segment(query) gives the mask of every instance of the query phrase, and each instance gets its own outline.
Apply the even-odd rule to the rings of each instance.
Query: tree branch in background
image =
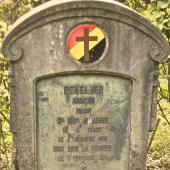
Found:
[[[9,123],[9,121],[7,117],[1,112],[0,111],[0,115],[4,118],[3,119]]]
[[[162,119],[158,118],[156,126],[156,128],[153,133],[150,139],[148,146],[148,152],[150,148],[154,139],[156,132],[158,128],[159,124],[161,120]]]
[[[165,95],[160,85],[159,88],[158,92],[160,95],[161,96],[160,100],[164,99],[168,100],[168,96]]]
[[[165,114],[163,109],[160,104],[160,102],[158,102],[158,106],[160,110],[161,113],[160,114],[165,120],[170,127],[170,122]]]

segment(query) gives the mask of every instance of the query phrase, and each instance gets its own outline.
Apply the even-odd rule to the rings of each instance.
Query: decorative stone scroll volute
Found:
[[[158,67],[159,61],[167,56],[169,52],[169,48],[160,32],[145,19],[134,11],[112,0],[93,0],[95,1],[65,0],[59,1],[54,0],[44,4],[33,10],[18,20],[8,34],[3,44],[3,53],[7,58],[10,64],[11,106],[11,131],[14,133],[17,153],[16,163],[20,170],[92,170],[96,169],[119,170],[144,170],[146,158],[148,134],[150,130],[154,130],[156,118],[157,89],[159,72]],[[84,34],[79,35],[79,29],[84,30]],[[85,60],[81,54],[85,54],[86,58]],[[77,50],[72,49],[77,45]],[[65,138],[70,139],[65,142]],[[86,140],[85,145],[82,140]]]

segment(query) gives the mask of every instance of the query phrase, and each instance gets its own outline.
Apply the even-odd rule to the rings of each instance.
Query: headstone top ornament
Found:
[[[128,7],[117,2],[112,0],[104,0],[106,1],[98,0],[91,1],[87,0],[67,0],[59,1],[53,0],[46,3],[34,9],[16,21],[11,30],[6,37],[5,42],[4,40],[3,47],[4,51],[3,52],[5,56],[9,57],[9,61],[14,61],[20,59],[21,57],[22,50],[18,48],[17,53],[12,51],[12,47],[16,40],[20,38],[27,33],[35,29],[36,28],[49,23],[50,22],[68,18],[81,16],[84,17],[95,17],[100,18],[100,15],[95,16],[97,15],[93,9],[97,10],[101,10],[107,15],[103,16],[101,11],[101,17],[108,18],[112,20],[120,20],[120,22],[125,23],[134,27],[138,29],[146,34],[158,43],[159,49],[163,51],[158,57],[156,54],[156,58],[153,54],[153,47],[151,51],[151,56],[153,60],[158,61],[166,57],[169,52],[169,46],[165,41],[160,31],[149,22],[143,17],[133,10]],[[79,8],[84,9],[90,9],[90,15],[87,13],[82,13]],[[65,12],[65,14],[60,15],[61,10]],[[70,12],[71,9],[75,12]],[[56,17],[50,17],[53,15]]]
[[[100,59],[105,49],[106,45],[106,37],[104,32],[97,26],[92,23],[87,23],[89,24],[80,24],[73,28],[69,34],[67,40],[67,47],[69,51],[69,52],[74,60],[79,62],[82,63],[92,63]]]

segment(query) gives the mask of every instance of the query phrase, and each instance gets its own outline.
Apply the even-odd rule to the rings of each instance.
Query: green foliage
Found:
[[[158,98],[159,103],[158,106],[158,118],[161,120],[158,128],[156,132],[155,138],[150,149],[149,156],[151,167],[154,169],[159,168],[163,169],[168,170],[170,169],[170,152],[169,148],[170,144],[170,105],[168,95],[168,91],[167,87],[168,83],[167,75],[168,73],[168,69],[166,65],[160,65],[160,69],[161,73],[160,78],[160,82]]]
[[[149,169],[153,169],[168,170],[170,169],[170,152],[169,148],[170,144],[170,121],[169,123],[170,117],[170,109],[169,104],[166,99],[162,99],[160,102],[161,110],[160,107],[158,112],[160,120],[161,120],[154,139],[148,155],[148,163]],[[162,82],[162,83],[165,88],[165,84],[163,84],[167,82]],[[163,91],[165,90],[165,94],[167,90],[165,89],[163,89]],[[165,119],[164,115],[165,113],[166,117]],[[164,113],[161,112],[163,111]]]
[[[137,1],[138,3],[135,1],[129,0],[128,3],[129,1],[128,5],[133,8],[139,12],[145,17],[148,19],[156,26],[162,31],[165,32],[165,30],[169,30],[170,28],[170,0],[153,0]]]
[[[8,82],[8,74],[7,65],[8,65],[6,60],[1,56],[0,59],[0,97],[0,155],[0,168],[3,169],[9,169],[10,165],[12,144],[12,140],[11,135],[9,131],[9,108],[10,100]]]
[[[12,142],[12,137],[9,131],[9,99],[10,101],[8,82],[8,69],[7,71],[8,64],[7,62],[2,55],[1,50],[0,52],[0,169],[10,169],[11,157]],[[0,7],[0,47],[2,46],[2,42],[6,31],[7,29],[7,24],[3,18],[2,18],[4,10]]]

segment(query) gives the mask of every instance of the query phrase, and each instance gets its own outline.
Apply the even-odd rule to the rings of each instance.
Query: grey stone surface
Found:
[[[11,105],[11,130],[15,136],[17,147],[18,166],[20,170],[58,170],[62,169],[69,170],[94,170],[102,168],[110,170],[144,170],[146,158],[148,133],[154,129],[156,117],[156,91],[158,83],[158,65],[160,60],[165,58],[169,52],[169,48],[160,32],[141,16],[132,10],[116,2],[110,0],[104,1],[94,0],[96,1],[68,1],[64,0],[62,3],[55,1],[51,1],[33,10],[16,22],[4,41],[3,48],[4,55],[8,58],[10,65]],[[91,114],[95,117],[97,114],[97,109],[101,110],[101,114],[107,117],[110,121],[107,125],[116,125],[112,128],[114,133],[110,132],[110,137],[107,131],[102,133],[111,138],[103,144],[110,143],[112,147],[108,155],[113,153],[113,157],[109,160],[73,161],[70,164],[66,161],[60,163],[55,159],[60,155],[55,152],[54,144],[58,144],[55,140],[58,136],[61,127],[54,123],[60,113],[66,119],[70,116],[61,110],[68,110],[70,104],[65,103],[66,97],[63,93],[62,88],[67,85],[94,84],[96,83],[102,85],[104,89],[103,96],[95,97],[96,103]],[[67,37],[72,28],[81,23],[88,23],[95,23],[105,32],[107,39],[106,49],[101,59],[96,62],[88,64],[80,64],[70,57],[66,43]],[[116,111],[119,105],[116,101],[122,100],[127,97],[126,104]],[[88,128],[84,127],[84,131],[80,130],[79,135],[85,136]],[[42,101],[51,100],[47,107],[41,101],[41,97]],[[116,147],[113,147],[116,140],[120,140]],[[102,154],[106,155],[106,152],[100,151],[97,157]],[[119,91],[123,91],[120,96],[115,96]],[[75,114],[71,108],[69,114]],[[52,99],[47,97],[49,92]],[[76,156],[75,153],[67,156]],[[49,155],[48,160],[45,153]],[[112,111],[113,115],[108,116]],[[83,155],[88,156],[89,152]],[[47,117],[42,117],[44,113]],[[123,124],[123,128],[118,127]],[[113,102],[112,106],[108,103]],[[109,84],[109,90],[106,84]],[[54,96],[59,93],[60,95]]]

